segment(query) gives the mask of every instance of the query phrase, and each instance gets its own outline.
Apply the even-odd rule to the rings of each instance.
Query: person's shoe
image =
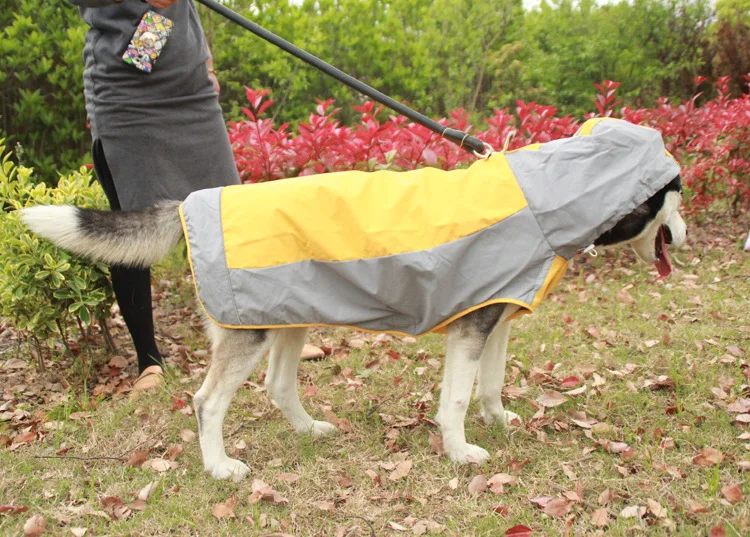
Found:
[[[139,392],[150,390],[156,388],[162,383],[164,374],[161,366],[157,365],[152,365],[143,370],[133,385],[129,396],[132,400]]]

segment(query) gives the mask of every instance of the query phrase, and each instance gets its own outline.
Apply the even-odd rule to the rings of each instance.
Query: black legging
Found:
[[[152,308],[150,268],[136,268],[123,265],[112,265],[110,269],[112,286],[124,320],[130,332],[137,355],[139,372],[152,365],[163,365],[163,360],[155,342]],[[95,139],[92,145],[92,158],[97,177],[109,201],[112,210],[121,210],[114,183],[102,147],[101,140]]]

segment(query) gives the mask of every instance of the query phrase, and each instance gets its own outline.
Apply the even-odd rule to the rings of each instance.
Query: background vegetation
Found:
[[[492,109],[513,106],[517,99],[555,106],[564,114],[579,116],[591,109],[593,84],[608,79],[621,81],[620,95],[629,107],[649,107],[663,94],[674,100],[688,99],[694,93],[693,78],[704,75],[711,82],[728,75],[732,93],[747,91],[741,76],[750,71],[750,51],[746,45],[750,37],[750,0],[719,0],[714,6],[707,0],[637,0],[599,5],[591,0],[554,0],[524,11],[521,0],[305,0],[298,4],[266,0],[229,0],[228,6],[354,76],[433,117],[448,117],[450,110],[465,109],[473,122],[492,116]],[[86,29],[75,8],[63,2],[41,2],[37,0],[6,0],[0,14],[0,128],[10,146],[21,144],[23,151],[14,151],[21,163],[37,168],[36,176],[54,184],[58,170],[67,171],[87,160],[88,143],[81,79],[81,52]],[[229,120],[241,119],[246,87],[271,89],[277,99],[273,119],[294,124],[308,118],[311,98],[334,99],[343,110],[337,118],[348,125],[360,117],[351,105],[361,104],[361,96],[206,9],[199,6],[223,87],[221,101]]]

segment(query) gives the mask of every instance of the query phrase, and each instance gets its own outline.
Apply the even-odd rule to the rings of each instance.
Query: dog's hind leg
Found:
[[[302,433],[308,433],[315,437],[321,437],[333,432],[337,429],[333,424],[323,421],[313,420],[303,407],[299,398],[297,384],[297,373],[300,356],[304,344],[306,332],[306,328],[286,328],[278,331],[270,351],[269,364],[265,384],[272,399],[297,432]]]
[[[240,480],[249,472],[249,468],[241,461],[228,457],[225,450],[222,427],[228,407],[235,392],[243,383],[266,352],[271,342],[271,332],[263,330],[255,330],[227,329],[209,322],[208,331],[212,341],[212,357],[209,371],[200,389],[194,396],[194,405],[198,421],[199,437],[205,470],[217,479],[225,479],[231,477],[236,480]]]
[[[511,321],[504,320],[500,322],[490,336],[483,352],[480,362],[476,394],[480,404],[480,411],[485,423],[489,424],[494,422],[498,422],[505,426],[510,420],[520,419],[517,414],[505,410],[502,403],[501,396],[504,383],[507,348],[511,324]],[[508,306],[502,317],[506,318],[519,308]]]
[[[468,314],[453,323],[449,326],[445,370],[438,415],[443,438],[444,450],[451,460],[462,463],[473,462],[483,462],[489,458],[489,453],[481,447],[466,443],[464,422],[480,360],[487,340],[503,314],[504,305],[491,305]]]

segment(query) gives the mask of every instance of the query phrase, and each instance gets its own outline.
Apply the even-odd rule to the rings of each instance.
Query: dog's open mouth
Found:
[[[657,258],[656,265],[660,278],[666,278],[671,272],[671,264],[669,259],[667,245],[672,243],[672,236],[671,231],[668,226],[662,225],[659,229],[655,241],[655,253]]]

